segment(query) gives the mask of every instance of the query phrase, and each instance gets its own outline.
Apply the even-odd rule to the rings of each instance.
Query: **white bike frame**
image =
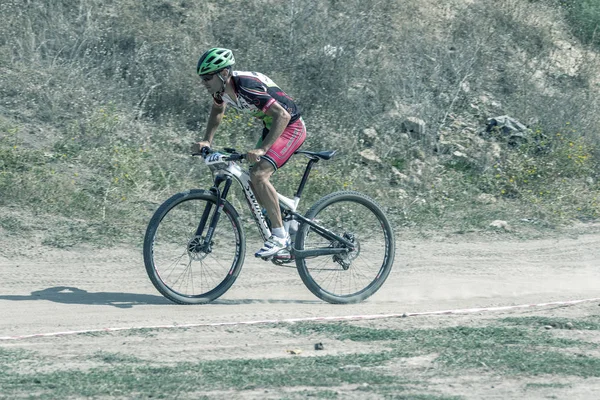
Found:
[[[262,236],[265,242],[271,236],[271,232],[265,219],[261,208],[251,187],[250,176],[248,172],[240,167],[236,162],[224,160],[229,156],[216,152],[209,155],[204,159],[205,163],[213,173],[216,179],[226,180],[228,176],[234,178],[241,186],[252,214]],[[293,200],[278,193],[279,202],[281,206],[295,212],[299,204],[300,198],[296,196]],[[284,221],[284,227],[288,232],[291,221]]]

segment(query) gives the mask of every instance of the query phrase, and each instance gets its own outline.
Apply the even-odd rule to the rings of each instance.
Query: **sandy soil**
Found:
[[[0,337],[6,337],[77,330],[181,324],[190,324],[372,314],[397,314],[428,311],[530,304],[600,297],[600,233],[594,227],[585,231],[574,231],[559,237],[524,241],[511,239],[508,235],[497,238],[474,236],[442,236],[425,239],[398,239],[395,267],[380,291],[364,303],[352,305],[330,305],[314,297],[303,285],[295,269],[277,266],[247,257],[242,273],[230,291],[215,303],[199,306],[181,306],[170,303],[157,292],[147,278],[140,251],[136,249],[93,250],[80,248],[69,251],[44,249],[35,255],[4,239],[0,254]],[[195,330],[165,329],[147,338],[123,335],[116,341],[110,336],[94,338],[94,344],[90,347],[90,338],[83,336],[61,336],[21,340],[0,340],[0,346],[32,348],[45,354],[61,353],[83,354],[100,350],[130,352],[141,358],[176,361],[182,359],[283,356],[288,348],[299,345],[292,336],[269,332],[269,327],[244,325],[232,327],[202,327]],[[477,318],[487,318],[491,313],[482,313],[467,315],[403,318],[403,323],[418,326],[433,324],[477,324]],[[330,353],[368,351],[369,344],[353,344],[347,348],[340,344],[328,349]],[[587,379],[579,398],[587,398],[586,391],[600,389],[600,380]],[[445,392],[476,398],[475,392],[462,390],[469,385],[477,386],[475,381]],[[589,315],[591,307],[599,307],[596,303],[568,308],[568,312]],[[507,397],[511,399],[511,380],[496,383]],[[380,320],[379,326],[398,324],[397,320]],[[501,314],[527,312],[514,309]],[[307,344],[306,353],[311,355],[311,345]],[[432,360],[411,360],[427,364]]]

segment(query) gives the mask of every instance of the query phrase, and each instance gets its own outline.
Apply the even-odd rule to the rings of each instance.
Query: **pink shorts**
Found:
[[[306,128],[302,118],[300,118],[288,126],[263,157],[273,165],[276,170],[282,167],[300,147],[304,142],[306,138]]]

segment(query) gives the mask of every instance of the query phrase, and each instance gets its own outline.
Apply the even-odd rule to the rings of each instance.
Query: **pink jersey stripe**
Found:
[[[262,107],[262,112],[266,112],[272,105],[276,100],[272,98],[271,98],[263,108]]]

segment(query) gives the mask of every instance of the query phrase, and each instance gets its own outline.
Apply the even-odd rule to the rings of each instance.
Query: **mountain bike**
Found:
[[[145,267],[151,281],[158,291],[171,301],[181,304],[202,304],[210,302],[223,295],[233,285],[241,270],[245,256],[246,239],[239,213],[226,198],[234,181],[241,186],[252,216],[264,241],[271,236],[270,224],[253,192],[248,171],[242,168],[245,156],[230,147],[216,152],[205,147],[200,155],[214,176],[214,185],[208,190],[194,189],[175,194],[159,206],[150,221],[145,235],[143,251]],[[388,277],[394,261],[395,251],[394,231],[382,209],[369,196],[353,191],[341,191],[329,194],[314,203],[304,216],[297,209],[311,170],[317,162],[331,159],[336,151],[311,152],[298,150],[293,154],[306,156],[309,160],[293,199],[278,194],[284,226],[292,238],[292,245],[271,257],[263,259],[278,265],[294,263],[303,282],[314,295],[329,303],[354,303],[362,301],[375,293]]]

